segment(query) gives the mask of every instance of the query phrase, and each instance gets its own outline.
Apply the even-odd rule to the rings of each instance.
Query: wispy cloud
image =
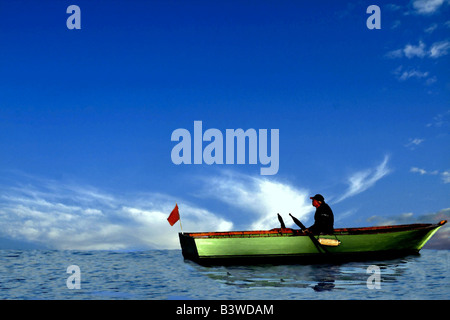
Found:
[[[439,41],[441,42],[437,42],[432,45],[429,51],[429,56],[432,58],[438,58],[442,56],[444,56],[448,54],[450,49],[450,41]]]
[[[399,80],[401,81],[405,81],[409,79],[414,78],[419,79],[426,78],[429,76],[429,72],[423,72],[419,70],[414,69],[406,70],[402,70],[400,69],[402,68],[398,69],[393,73],[397,74]]]
[[[422,57],[426,56],[425,45],[421,40],[417,46],[416,46],[409,44],[407,44],[403,50],[402,49],[404,56],[410,59],[416,57],[422,58]]]
[[[150,248],[179,248],[178,239],[179,226],[170,227],[166,219],[177,201],[179,206],[184,231],[232,230],[235,226],[233,222],[233,214],[227,214],[226,218],[194,203],[170,195],[155,193],[143,193],[136,195],[117,194],[78,184],[66,184],[56,181],[28,177],[22,179],[23,183],[0,183],[0,238],[24,241],[55,249],[112,250],[139,248],[145,249]],[[195,191],[200,199],[218,200],[239,212],[239,225],[247,229],[268,229],[280,226],[276,214],[280,213],[285,219],[286,226],[296,227],[287,214],[291,213],[305,223],[311,223],[314,209],[309,199],[312,193],[304,188],[299,188],[288,182],[270,178],[240,174],[233,171],[221,171],[216,175],[202,178],[203,189]],[[349,178],[349,189],[340,200],[350,197],[368,189],[389,172],[387,168],[388,156],[377,168],[357,172]]]
[[[430,172],[429,172],[424,169],[422,169],[417,167],[413,167],[409,170],[411,171],[409,172],[418,173],[422,175],[428,174],[433,175],[437,175],[438,173],[438,171],[437,170]]]
[[[399,66],[398,68],[393,71],[393,73],[399,81],[403,82],[411,79],[422,80],[423,80],[426,85],[430,85],[436,82],[437,81],[437,77],[435,76],[431,76],[429,72],[427,71],[422,71],[415,68],[412,68],[406,69],[402,66]]]
[[[215,198],[249,215],[248,219],[249,223],[248,228],[253,229],[270,229],[278,226],[277,213],[280,213],[284,217],[289,218],[285,220],[286,225],[291,225],[291,220],[288,216],[289,212],[301,219],[308,219],[309,214],[314,210],[309,199],[311,193],[305,189],[299,189],[288,183],[277,181],[273,179],[249,176],[228,171],[223,171],[220,175],[204,179],[205,185],[204,196]]]
[[[441,173],[441,177],[444,183],[450,183],[450,170],[446,170],[448,171],[445,171]]]
[[[33,181],[12,187],[1,186],[0,207],[0,238],[24,241],[55,249],[94,249],[167,248],[179,248],[177,233],[179,229],[178,225],[171,227],[166,220],[177,200],[179,206],[185,231],[193,227],[203,230],[229,230],[233,227],[231,222],[209,211],[168,195],[153,193],[148,193],[135,196],[122,196],[105,193],[89,186],[67,185],[52,181],[44,181]]]
[[[434,117],[432,122],[429,123],[425,126],[428,127],[434,127],[439,128],[448,126],[450,123],[450,110],[446,110],[448,111],[439,114]]]
[[[425,45],[421,40],[418,45],[414,45],[408,44],[403,48],[398,49],[390,51],[386,54],[386,57],[391,58],[400,58],[405,57],[409,59],[416,57],[422,58],[426,56],[427,54],[426,47],[425,49]]]
[[[436,176],[439,175],[445,184],[450,183],[450,170],[442,171],[437,170],[431,171],[426,170],[421,168],[415,167],[411,167],[410,172],[415,173],[417,173],[421,175],[432,175]]]
[[[365,191],[371,187],[375,185],[376,182],[391,172],[387,165],[388,163],[389,157],[385,156],[383,160],[379,165],[372,169],[368,169],[360,171],[355,172],[349,177],[347,182],[349,186],[347,190],[336,202],[340,202],[348,198],[356,195],[360,193]]]
[[[399,12],[397,11],[403,12],[403,15],[408,16],[412,14],[417,15],[429,16],[438,13],[441,8],[446,0],[411,0],[409,4],[404,5],[392,4],[387,4],[383,7],[392,12]]]
[[[447,22],[444,23],[440,22],[438,23],[434,22],[423,29],[423,34],[417,42],[410,42],[387,52],[384,56],[389,59],[393,59],[402,60],[403,64],[419,63],[424,63],[430,60],[439,61],[443,57],[447,56],[450,52],[450,40],[444,39],[430,43],[422,39],[429,39],[430,35],[434,35],[436,30],[447,27]],[[405,15],[415,19],[424,19],[418,16],[437,14],[445,3],[450,4],[449,0],[412,0],[407,6],[389,5],[385,7],[391,11],[400,11],[401,8]],[[429,86],[437,82],[438,78],[428,71],[417,65],[407,65],[406,67],[400,66],[392,72],[400,82],[406,81],[410,79],[421,80],[424,84]],[[395,20],[391,28],[394,29],[399,27],[403,23],[399,20]],[[432,91],[427,92],[432,93]]]
[[[434,23],[428,27],[424,30],[424,32],[430,34],[434,32],[438,27],[439,26],[435,23]]]
[[[413,138],[415,139],[410,138],[408,143],[404,145],[406,146],[405,147],[410,149],[413,150],[418,146],[424,142],[425,140],[426,139],[417,138]]]
[[[430,15],[436,13],[444,3],[444,0],[413,0],[412,2],[412,6],[414,10],[415,13],[422,15]]]
[[[202,197],[215,198],[240,211],[248,215],[248,225],[244,226],[253,229],[267,229],[272,228],[278,224],[276,212],[287,218],[286,225],[293,225],[291,220],[287,214],[291,213],[303,221],[310,222],[314,209],[312,206],[309,198],[313,193],[305,188],[299,188],[287,182],[278,181],[272,178],[255,177],[236,173],[229,171],[223,171],[219,176],[203,178],[202,180],[206,188],[202,191]],[[337,203],[365,191],[373,186],[382,178],[391,172],[388,166],[389,157],[385,156],[382,162],[374,168],[367,169],[353,173],[347,180],[349,186],[345,193],[332,202]],[[354,211],[349,211],[348,215],[354,213]],[[327,197],[332,200],[333,195]]]
[[[449,54],[450,48],[450,41],[444,40],[445,41],[434,42],[428,49],[424,42],[420,41],[417,45],[407,44],[402,48],[390,51],[386,55],[387,58],[393,58],[391,59],[401,58],[405,57],[409,59],[418,58],[431,58],[436,59]]]

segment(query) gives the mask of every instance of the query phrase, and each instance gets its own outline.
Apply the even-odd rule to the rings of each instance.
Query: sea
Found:
[[[25,300],[239,300],[407,300],[413,299],[424,300],[446,300],[450,298],[450,279],[449,274],[450,250],[423,250],[419,254],[391,260],[377,261],[349,262],[338,264],[291,265],[258,265],[216,266],[212,267],[202,266],[183,258],[180,250],[118,251],[71,251],[49,250],[0,250],[0,299]]]

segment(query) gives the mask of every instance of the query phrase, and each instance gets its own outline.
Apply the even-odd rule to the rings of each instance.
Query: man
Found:
[[[333,232],[334,216],[332,211],[328,204],[326,204],[322,195],[317,194],[313,197],[309,197],[312,199],[312,205],[316,208],[315,217],[314,215],[315,222],[312,226],[305,230],[315,234],[321,234],[319,233],[332,234]]]

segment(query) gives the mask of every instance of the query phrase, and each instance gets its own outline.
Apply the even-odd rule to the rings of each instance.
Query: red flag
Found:
[[[175,208],[172,211],[167,219],[170,225],[173,226],[180,218],[179,212],[177,204],[176,204]]]

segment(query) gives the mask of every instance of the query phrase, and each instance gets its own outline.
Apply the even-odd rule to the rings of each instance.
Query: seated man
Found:
[[[309,199],[312,199],[312,205],[316,208],[315,217],[314,215],[315,222],[312,226],[305,230],[314,234],[318,234],[322,233],[327,234],[332,234],[333,232],[334,216],[332,211],[328,204],[326,204],[322,195],[317,194]]]

